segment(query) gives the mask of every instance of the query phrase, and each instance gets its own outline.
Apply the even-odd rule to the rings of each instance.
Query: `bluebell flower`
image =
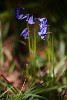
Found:
[[[40,25],[40,31],[38,33],[40,37],[41,35],[41,39],[44,39],[47,34],[48,25],[47,24],[47,19],[45,18],[38,18],[38,19],[40,22],[39,27]]]
[[[37,18],[42,24],[46,24],[47,20],[47,18]]]
[[[30,14],[27,14],[27,19],[25,20],[29,23],[27,24],[31,24],[31,25],[35,23],[34,20],[33,16],[30,17]]]
[[[15,15],[17,19],[21,20],[26,19],[27,23],[30,25],[34,24],[36,19],[37,20],[40,22],[39,25],[39,30],[38,35],[42,38],[40,39],[44,39],[47,34],[48,27],[47,22],[47,18],[32,18],[34,17],[29,15],[31,14],[26,14],[26,15],[21,13],[22,10],[24,10],[24,8],[19,8],[15,10]],[[26,40],[28,37],[28,28],[26,28],[22,31],[21,36],[23,36]]]
[[[48,25],[46,24],[40,23],[39,26],[40,26],[40,30],[44,28],[44,27],[48,27]]]
[[[20,35],[24,37],[24,39],[27,39],[28,37],[28,28],[25,28]]]
[[[47,34],[47,27],[45,27],[38,32],[39,36],[41,36],[41,39],[44,39]]]
[[[40,37],[42,34],[47,34],[47,27],[42,28],[38,33]]]
[[[21,10],[25,9],[23,8],[19,8],[15,10],[15,15],[18,20],[22,20],[27,17],[26,15],[22,14],[21,15]]]
[[[48,26],[47,23],[47,19],[45,18],[39,18],[38,19],[40,22],[39,26],[40,24],[40,29],[46,26]]]

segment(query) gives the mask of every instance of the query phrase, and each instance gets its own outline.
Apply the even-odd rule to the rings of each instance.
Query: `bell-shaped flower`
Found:
[[[25,28],[21,33],[20,35],[24,37],[24,39],[27,39],[28,37],[28,28]]]
[[[35,23],[34,20],[33,16],[30,17],[30,14],[27,14],[27,19],[25,20],[29,23],[27,24],[31,24],[31,25]]]
[[[23,14],[21,14],[21,11],[25,8],[17,8],[19,9],[15,9],[15,15],[18,20],[22,20],[26,18],[27,16]]]
[[[38,32],[39,36],[41,36],[41,39],[44,39],[47,34],[48,25],[47,27],[47,25],[45,26],[39,29],[41,30]]]

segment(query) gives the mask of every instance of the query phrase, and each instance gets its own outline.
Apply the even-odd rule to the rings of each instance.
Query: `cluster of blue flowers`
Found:
[[[39,25],[40,29],[39,27],[39,32],[38,33],[40,37],[41,35],[41,39],[44,39],[47,34],[48,25],[47,24],[47,18],[35,18],[32,16],[29,15],[31,14],[21,14],[21,11],[25,9],[23,8],[19,8],[15,10],[15,15],[18,20],[21,20],[26,19],[27,23],[31,25],[34,24],[35,24],[35,20],[37,20],[41,23]],[[21,32],[21,36],[25,37],[23,38],[26,39],[28,38],[28,28],[26,28]]]

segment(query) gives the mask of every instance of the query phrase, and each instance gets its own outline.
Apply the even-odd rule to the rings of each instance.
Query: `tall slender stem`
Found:
[[[50,44],[51,40],[50,42],[50,37],[48,33],[48,41],[47,39],[48,43],[48,61],[49,73],[50,75],[50,63],[51,57],[50,50],[50,46],[51,42]]]
[[[2,21],[0,19],[0,53],[1,65],[3,65],[4,59],[3,50],[4,50],[2,42]]]
[[[53,72],[53,78],[54,76],[54,43],[53,34],[52,37],[52,60]]]
[[[34,52],[33,50],[34,54],[34,78],[36,78],[36,30],[34,28]]]
[[[29,51],[29,55],[31,55],[31,51],[30,53],[31,50],[31,46],[30,39],[29,29],[29,25],[27,23],[28,33],[28,41]]]
[[[30,59],[31,57],[31,49],[33,53],[33,66],[31,66],[32,68],[31,67],[32,70],[31,71],[34,78],[35,80],[36,74],[36,30],[34,28],[34,32],[33,37],[30,33],[29,35],[29,25],[27,23],[28,33],[28,39],[29,51]]]

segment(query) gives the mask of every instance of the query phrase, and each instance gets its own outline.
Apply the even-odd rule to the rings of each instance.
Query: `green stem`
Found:
[[[29,25],[27,23],[28,33],[28,41],[29,51],[29,55],[31,55],[31,47],[30,38],[29,29]]]
[[[34,66],[31,66],[31,73],[32,71],[31,76],[32,74],[35,80],[36,74],[36,30],[34,28],[34,34],[33,35],[29,34],[29,25],[27,23],[28,33],[28,39],[29,51],[30,59],[31,57],[31,50],[33,50],[33,56]]]
[[[31,39],[29,31],[29,25],[27,23],[28,33],[28,41],[29,51],[29,55],[31,61]],[[27,69],[26,70],[26,75],[29,83],[29,70],[28,65],[26,65]],[[31,70],[31,74],[32,76],[32,72]],[[31,69],[32,71],[32,66]]]
[[[53,72],[53,78],[54,76],[54,43],[53,34],[52,37],[52,60]]]
[[[2,21],[0,21],[0,53],[1,65],[3,65],[4,61],[4,57],[3,50],[4,50],[2,42]]]
[[[33,35],[31,38],[31,34],[29,32],[29,25],[27,23],[28,33],[28,40],[29,52],[30,59],[31,61],[32,51],[30,51],[34,49],[34,40]],[[32,65],[31,66],[31,74],[33,77],[34,73],[33,69],[34,69]]]
[[[49,73],[50,75],[50,62],[51,58],[50,49],[50,45],[51,43],[49,33],[48,36],[48,41],[47,39],[48,43],[48,63]]]
[[[36,30],[34,28],[34,52],[33,50],[34,54],[34,78],[36,78]]]

